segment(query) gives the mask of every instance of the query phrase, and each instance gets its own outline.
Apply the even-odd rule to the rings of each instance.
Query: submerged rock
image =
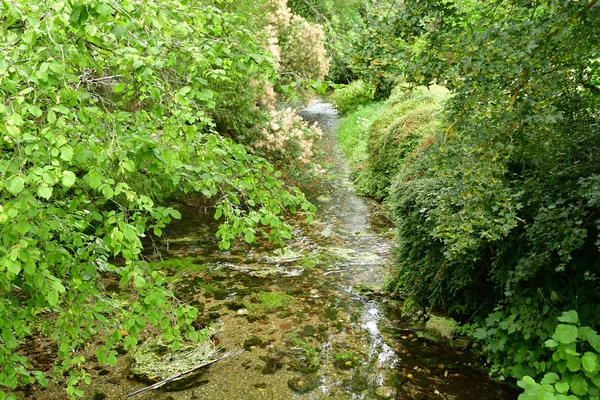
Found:
[[[302,377],[294,377],[288,380],[288,387],[294,391],[300,393],[307,393],[317,388],[320,384],[320,378],[313,376],[304,376]]]

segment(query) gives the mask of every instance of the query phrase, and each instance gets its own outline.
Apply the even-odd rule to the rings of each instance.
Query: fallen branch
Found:
[[[225,359],[229,357],[236,356],[244,352],[243,350],[240,350],[227,353],[221,357],[195,367],[191,369],[177,374],[164,380],[144,388],[131,393],[126,396],[128,398],[132,397],[150,390],[156,389],[164,385],[180,378],[185,375],[189,374],[198,370],[202,368],[210,365]]]

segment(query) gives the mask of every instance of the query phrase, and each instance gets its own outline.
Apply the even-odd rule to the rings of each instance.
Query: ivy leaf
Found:
[[[20,193],[24,188],[24,179],[19,176],[14,176],[12,177],[6,181],[5,186],[9,193],[16,195]]]
[[[570,387],[572,392],[576,395],[581,396],[583,396],[587,394],[588,390],[588,384],[586,379],[579,375],[574,375],[571,379]]]
[[[559,324],[557,327],[553,336],[553,339],[561,343],[566,344],[574,343],[577,338],[578,334],[578,330],[576,326],[563,324]]]

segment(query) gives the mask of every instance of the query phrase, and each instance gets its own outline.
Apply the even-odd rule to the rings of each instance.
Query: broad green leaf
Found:
[[[561,343],[568,344],[575,342],[577,338],[578,332],[577,327],[573,325],[559,324],[557,327],[552,338]]]
[[[255,240],[255,236],[253,232],[249,231],[248,230],[245,234],[244,238],[247,243],[253,243]]]
[[[569,310],[571,311],[562,312],[564,313],[557,319],[561,322],[573,324],[577,324],[579,321],[577,312],[573,310]]]
[[[146,286],[146,282],[144,278],[138,275],[135,275],[134,278],[134,285],[138,288],[142,288]]]
[[[559,376],[555,373],[554,372],[550,372],[546,374],[545,374],[543,378],[540,383],[543,384],[553,384],[559,380]]]
[[[575,395],[582,396],[588,393],[588,385],[587,380],[583,377],[579,375],[574,375],[571,379],[570,386],[571,390]]]
[[[41,185],[43,186],[38,187],[37,194],[41,197],[47,200],[49,200],[52,196],[53,192],[53,188],[49,186]]]
[[[61,150],[61,154],[60,156],[62,160],[67,161],[71,161],[74,153],[73,154],[73,150],[70,146],[66,145],[62,147],[61,146],[60,152]]]
[[[19,176],[13,176],[6,181],[5,186],[9,193],[16,195],[20,193],[24,188],[24,179]]]
[[[586,326],[578,328],[578,335],[579,339],[584,341],[589,340],[587,339],[596,335],[596,331],[590,327]]]
[[[58,303],[58,296],[59,298],[58,292],[54,289],[49,289],[51,290],[47,293],[47,297],[48,303],[52,306],[56,306]]]
[[[555,383],[555,388],[556,392],[563,394],[566,394],[568,391],[570,387],[569,383],[562,381]]]
[[[567,361],[567,368],[572,372],[576,372],[580,370],[581,364],[581,360],[579,357],[573,356],[568,356]]]
[[[76,175],[71,171],[63,171],[62,184],[63,186],[68,187],[72,187],[76,180]]]
[[[600,335],[596,334],[595,335],[591,335],[588,337],[588,341],[597,353],[600,353]]]
[[[582,358],[581,359],[582,364],[585,371],[589,373],[593,373],[597,371],[597,355],[594,353],[590,352],[586,352]]]
[[[19,274],[21,270],[21,264],[18,260],[14,260],[6,259],[5,261],[8,271],[15,275]]]

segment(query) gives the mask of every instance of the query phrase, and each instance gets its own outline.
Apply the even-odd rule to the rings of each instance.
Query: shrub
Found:
[[[559,323],[554,330],[551,337],[544,342],[544,347],[551,350],[552,355],[538,362],[539,377],[543,372],[543,377],[537,382],[530,376],[525,376],[517,383],[525,392],[519,396],[519,400],[535,400],[539,399],[560,400],[597,400],[600,395],[600,336],[595,330],[588,326],[580,326],[578,315],[576,311],[572,310],[564,313],[558,318]]]
[[[354,110],[357,106],[365,104],[373,100],[374,98],[374,87],[361,80],[357,80],[350,83],[350,84],[342,86],[336,89],[332,96],[332,100],[337,110],[344,113]]]

